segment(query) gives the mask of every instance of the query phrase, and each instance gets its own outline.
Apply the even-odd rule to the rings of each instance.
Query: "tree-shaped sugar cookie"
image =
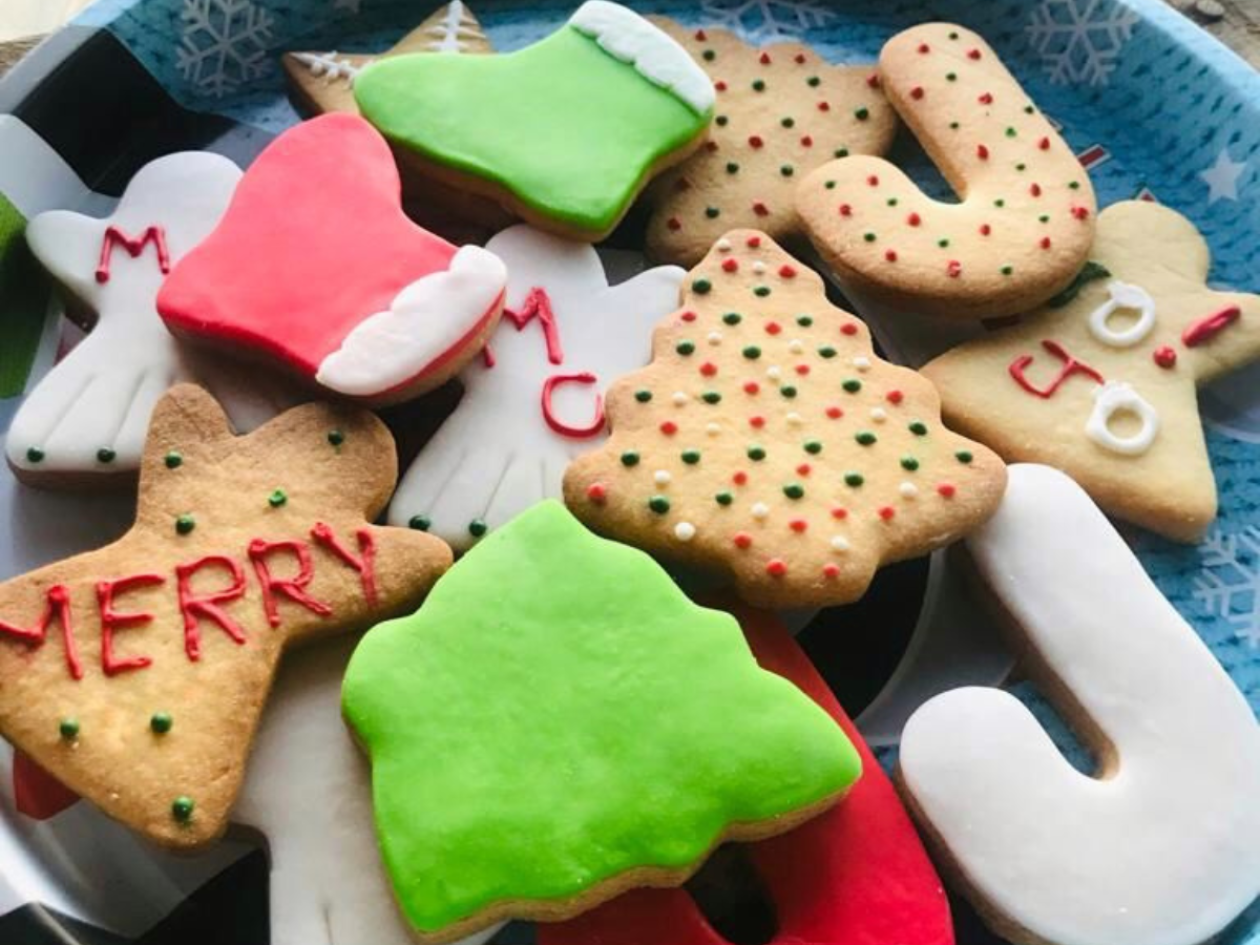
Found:
[[[656,328],[653,364],[615,384],[606,401],[612,436],[602,449],[578,458],[565,473],[565,501],[594,529],[672,559],[726,572],[748,602],[766,606],[825,606],[860,598],[878,566],[941,547],[987,518],[998,502],[1006,479],[1002,462],[989,450],[950,432],[940,423],[938,395],[920,375],[876,358],[867,329],[857,318],[828,304],[819,277],[757,231],[740,230],[725,235],[684,284],[683,308]]]
[[[377,832],[397,900],[422,943],[448,942],[506,917],[563,920],[632,887],[682,883],[723,839],[750,840],[780,834],[828,808],[847,791],[861,772],[857,752],[833,720],[793,684],[758,667],[733,617],[692,604],[647,554],[591,535],[557,502],[546,500],[486,537],[449,572],[417,613],[370,630],[351,659],[343,688],[343,713],[371,757]]]
[[[792,196],[804,176],[825,162],[850,155],[884,153],[891,144],[897,123],[894,111],[881,93],[874,66],[834,66],[805,45],[783,43],[757,49],[726,30],[685,28],[663,17],[653,21],[691,53],[715,84],[716,115],[707,146],[654,182],[655,209],[647,230],[648,253],[663,261],[695,266],[721,234],[738,227],[755,227],[779,241],[796,232],[799,226]]]
[[[254,731],[282,651],[294,640],[353,630],[413,607],[450,562],[450,550],[435,538],[409,530],[372,526],[395,484],[393,439],[379,419],[360,409],[313,404],[292,409],[247,436],[235,437],[219,404],[199,388],[181,384],[169,391],[155,407],[142,462],[136,525],[117,542],[0,584],[0,733],[63,784],[161,845],[194,849],[219,837],[239,787]]]
[[[1196,387],[1260,356],[1260,295],[1210,290],[1205,284],[1210,264],[1208,245],[1190,222],[1171,209],[1144,200],[1115,204],[1101,213],[1089,269],[1070,300],[1060,299],[1024,318],[1019,325],[963,345],[930,362],[923,370],[939,389],[948,422],[991,445],[1009,461],[1047,463],[1070,473],[1104,510],[1179,541],[1197,541],[1216,515],[1217,497],[1197,405]]]
[[[860,156],[823,166],[806,179],[797,194],[797,207],[812,243],[847,285],[876,301],[925,313],[964,319],[1010,315],[1040,304],[1068,284],[1084,262],[1093,236],[1095,199],[1087,174],[1073,153],[980,36],[953,24],[929,23],[899,33],[886,44],[879,59],[882,90],[961,200],[955,204],[930,199],[897,166],[878,158]]]

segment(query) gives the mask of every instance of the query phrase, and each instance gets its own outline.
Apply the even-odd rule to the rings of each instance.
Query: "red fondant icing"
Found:
[[[311,534],[315,541],[323,546],[359,574],[365,600],[371,608],[377,605],[377,592],[374,567],[375,557],[375,546],[371,531],[367,528],[357,529],[356,536],[359,548],[359,556],[354,555],[337,539],[330,526],[324,523],[318,523],[311,529]]]
[[[554,389],[564,383],[596,384],[598,380],[596,376],[588,371],[575,374],[563,375],[554,375],[546,379],[542,389],[541,404],[544,418],[549,427],[560,435],[576,439],[590,438],[599,435],[603,430],[606,423],[601,393],[595,393],[594,418],[587,427],[575,427],[567,425],[554,414],[551,401]]]
[[[256,538],[249,545],[248,553],[261,587],[264,611],[271,627],[278,627],[281,622],[276,596],[281,595],[321,616],[329,616],[333,612],[330,606],[312,598],[304,590],[310,583],[313,577],[313,564],[308,547],[304,542],[288,540],[271,542]],[[295,558],[298,566],[297,573],[291,577],[277,577],[272,573],[269,558],[274,552],[287,552]]]
[[[115,225],[108,227],[104,236],[95,278],[98,283],[105,284],[110,280],[113,250],[117,246],[122,247],[133,260],[139,257],[150,242],[154,245],[160,272],[166,274],[170,272],[170,258],[164,230],[161,226],[151,225],[137,238],[131,237]]]
[[[46,607],[34,629],[23,627],[0,620],[0,633],[8,634],[34,647],[42,646],[45,641],[48,627],[55,618],[61,626],[66,663],[71,676],[77,680],[83,678],[83,667],[77,651],[72,625],[69,590],[63,585],[53,585],[48,589]]]
[[[954,939],[948,903],[940,881],[892,785],[856,729],[794,639],[772,615],[742,607],[736,613],[761,666],[792,681],[836,719],[862,755],[864,774],[844,801],[830,811],[789,834],[749,846],[752,859],[775,906],[779,926],[772,945],[952,945]],[[569,923],[538,925],[538,945],[726,945],[684,889],[644,889],[631,892]]]
[[[524,304],[519,312],[508,309],[504,309],[504,316],[511,320],[518,331],[522,330],[536,317],[542,326],[549,362],[556,365],[562,364],[564,359],[563,349],[558,325],[556,321],[549,297],[544,288],[535,287],[528,293]]]
[[[80,797],[47,772],[25,753],[15,750],[13,757],[13,781],[15,805],[19,813],[36,820],[46,820],[73,806]]]
[[[179,604],[184,623],[185,647],[188,658],[193,661],[199,660],[201,650],[200,619],[207,619],[218,625],[237,644],[245,644],[246,637],[242,629],[219,605],[241,598],[246,590],[246,579],[243,569],[235,560],[224,555],[209,555],[196,561],[176,567]],[[203,569],[209,567],[226,570],[232,575],[232,584],[228,587],[205,593],[193,593],[192,577]]]
[[[161,575],[149,573],[135,575],[111,581],[99,581],[96,586],[101,629],[101,655],[102,669],[108,677],[125,671],[142,669],[151,665],[152,661],[147,655],[116,659],[113,653],[113,636],[115,631],[145,625],[153,621],[153,615],[147,612],[119,613],[114,608],[116,596],[138,588],[159,586],[165,583],[165,578]]]

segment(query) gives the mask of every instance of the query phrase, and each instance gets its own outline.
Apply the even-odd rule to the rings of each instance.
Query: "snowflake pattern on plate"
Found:
[[[748,41],[761,42],[802,36],[811,28],[824,25],[836,17],[838,13],[827,4],[805,0],[704,0],[700,7],[714,26],[725,27]]]
[[[1033,12],[1026,30],[1053,83],[1105,85],[1116,67],[1123,48],[1131,36],[1139,18],[1133,10],[1115,4],[1110,0],[1045,0]]]
[[[1252,649],[1260,648],[1260,527],[1249,525],[1236,532],[1228,533],[1218,529],[1198,548],[1205,569],[1193,581],[1193,596],[1231,627],[1239,639],[1246,641]]]
[[[185,0],[182,12],[183,23],[179,46],[176,51],[177,66],[181,75],[199,94],[219,98],[264,75],[269,65],[268,50],[274,20],[271,13],[247,0]]]

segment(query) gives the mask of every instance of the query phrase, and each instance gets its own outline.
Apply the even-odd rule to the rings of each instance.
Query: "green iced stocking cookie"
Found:
[[[43,327],[47,292],[46,284],[26,244],[24,236],[26,221],[16,207],[0,193],[0,399],[13,397],[23,393]]]
[[[860,776],[860,758],[834,721],[789,682],[759,668],[731,615],[694,606],[646,554],[592,535],[557,503],[548,500],[482,540],[434,589],[419,613],[372,629],[353,656],[343,689],[343,713],[372,757],[376,825],[395,895],[422,942],[446,942],[505,918],[565,919],[634,885],[680,884],[722,839],[757,839],[783,832],[831,805]]]

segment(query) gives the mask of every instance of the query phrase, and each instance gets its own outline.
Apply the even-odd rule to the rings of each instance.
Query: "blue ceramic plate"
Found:
[[[381,50],[430,13],[424,0],[101,0],[0,82],[0,438],[24,393],[75,337],[20,241],[20,221],[53,207],[105,212],[137,169],[160,153],[192,148],[218,151],[245,165],[275,134],[299,120],[286,98],[278,54],[289,49]],[[631,5],[697,25],[725,25],[758,42],[801,37],[834,62],[872,62],[887,36],[926,19],[953,19],[984,34],[1079,153],[1104,204],[1137,196],[1167,203],[1192,219],[1208,237],[1214,255],[1213,282],[1260,291],[1260,75],[1158,0],[700,0],[645,0]],[[242,834],[204,858],[176,859],[156,853],[82,804],[61,809],[56,794],[0,746],[0,943],[225,943],[261,945],[270,941],[267,862],[260,842]],[[938,558],[889,569],[862,603],[815,617],[802,637],[817,662],[875,743],[890,745],[908,712],[932,692],[962,681],[997,683],[1009,665]],[[1220,487],[1221,515],[1208,540],[1198,547],[1175,546],[1135,530],[1126,534],[1162,589],[1203,636],[1255,707],[1260,707],[1260,372],[1259,368],[1237,374],[1202,394],[1209,444]],[[0,468],[0,578],[111,539],[127,527],[129,500],[42,494],[21,488]],[[576,2],[479,0],[473,7],[497,50],[509,52],[549,33],[566,19]],[[722,929],[756,925],[747,890],[717,865],[693,889]],[[917,364],[942,343],[865,312],[890,358]],[[1222,939],[1228,945],[1260,945],[1260,907],[1254,907]],[[957,904],[960,943],[993,942],[962,903]],[[913,143],[902,141],[895,157],[925,181],[934,176]],[[1060,735],[1069,754],[1082,756],[1034,692],[1017,689]],[[530,942],[530,928],[512,925],[495,941]],[[615,237],[622,246],[635,245],[632,228]]]

